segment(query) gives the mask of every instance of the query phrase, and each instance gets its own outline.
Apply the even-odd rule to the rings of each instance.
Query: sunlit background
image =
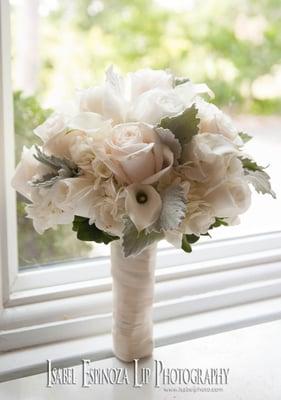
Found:
[[[261,163],[270,164],[268,171],[271,175],[274,190],[281,195],[280,164],[281,136],[281,32],[280,28],[281,12],[280,0],[174,0],[11,0],[12,44],[12,58],[17,156],[19,158],[23,144],[29,146],[36,141],[32,129],[44,120],[53,109],[71,101],[77,89],[93,85],[102,79],[105,68],[114,63],[124,72],[144,67],[169,69],[179,76],[187,76],[196,82],[206,82],[216,94],[215,103],[224,108],[236,121],[238,125],[256,138],[248,144],[248,149]],[[18,224],[19,264],[23,267],[82,257],[95,256],[104,253],[104,247],[77,241],[71,227],[63,226],[56,231],[48,231],[42,237],[34,232],[31,222],[25,218],[23,198],[18,197]],[[242,218],[242,225],[217,231],[213,237],[218,238],[281,230],[281,213],[280,200],[274,201],[268,196],[254,196],[252,209]]]

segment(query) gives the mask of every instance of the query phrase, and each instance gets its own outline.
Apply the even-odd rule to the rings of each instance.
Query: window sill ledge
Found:
[[[281,297],[276,297],[271,299],[225,308],[188,316],[155,323],[154,329],[155,343],[156,347],[177,343],[192,339],[241,328],[279,319],[281,319]],[[81,359],[90,359],[95,361],[108,358],[113,356],[111,345],[111,334],[101,335],[38,346],[0,354],[0,382],[19,378],[41,373],[46,371],[46,360],[51,358],[53,366],[70,366],[81,363]]]

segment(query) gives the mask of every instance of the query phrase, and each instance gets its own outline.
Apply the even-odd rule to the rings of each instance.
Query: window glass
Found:
[[[124,72],[146,67],[171,69],[177,76],[187,76],[196,82],[206,82],[216,94],[215,102],[233,117],[239,127],[255,137],[247,146],[249,152],[265,165],[270,164],[268,171],[272,178],[272,184],[277,195],[281,196],[280,163],[281,131],[280,107],[281,103],[280,4],[274,0],[239,0],[235,2],[222,0],[203,1],[199,0],[139,0],[135,1],[121,0],[11,0],[12,24],[12,66],[14,97],[16,141],[16,153],[18,161],[23,145],[29,146],[36,140],[31,130],[46,118],[52,110],[64,104],[70,105],[69,99],[73,99],[76,89],[91,86],[103,78],[103,71],[111,64],[116,64]],[[95,256],[109,252],[102,246],[77,241],[70,226],[61,226],[55,231],[48,231],[41,237],[34,231],[30,220],[25,218],[23,198],[18,196],[18,224],[19,264],[22,268],[75,258]],[[253,195],[253,207],[241,219],[242,225],[215,231],[213,237],[218,238],[279,230],[281,226],[279,204],[268,196]]]

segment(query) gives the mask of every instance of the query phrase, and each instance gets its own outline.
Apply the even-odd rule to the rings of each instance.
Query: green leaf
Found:
[[[276,193],[272,190],[270,182],[270,178],[268,174],[266,172],[258,170],[254,171],[250,170],[246,170],[245,173],[246,178],[249,183],[252,184],[255,189],[258,193],[266,194],[270,194],[275,200],[276,197]]]
[[[175,185],[168,188],[161,194],[162,204],[162,209],[159,218],[153,226],[152,225],[151,231],[156,231],[158,232],[172,230],[177,228],[185,217],[186,213],[187,203],[183,187],[180,185]]]
[[[193,244],[197,242],[200,238],[201,237],[193,234],[186,234],[185,236],[187,241],[189,242],[187,243]]]
[[[139,254],[146,248],[155,242],[160,240],[164,238],[164,234],[157,232],[146,232],[146,230],[139,232],[131,220],[127,216],[124,220],[124,228],[122,238],[122,245],[124,256],[126,257]]]
[[[197,116],[197,110],[194,104],[192,106],[186,109],[181,113],[173,117],[166,117],[161,120],[159,126],[165,129],[169,129],[175,136],[179,141],[182,147],[186,144],[191,141],[192,137],[198,133],[198,125],[200,120]]]
[[[222,226],[228,226],[228,223],[226,221],[225,222],[223,218],[216,217],[215,219],[215,223],[211,225],[209,229],[211,229]]]
[[[255,161],[248,158],[239,157],[239,158],[241,161],[244,169],[251,171],[262,171],[266,168],[265,167],[259,166]]]
[[[189,235],[183,234],[182,239],[182,247],[181,245],[182,250],[183,250],[188,253],[191,253],[192,252],[192,248],[189,243],[188,238]]]
[[[245,144],[251,140],[252,138],[253,137],[244,132],[239,132],[239,135],[243,142]]]
[[[107,244],[114,240],[118,240],[120,238],[116,236],[113,236],[97,228],[95,224],[89,224],[89,219],[87,218],[81,217],[79,216],[75,216],[72,229],[73,231],[77,232],[77,238],[82,241],[93,241],[97,243],[102,243]]]
[[[200,238],[201,237],[193,234],[183,234],[182,239],[182,248],[184,251],[189,253],[193,251],[192,250],[191,244],[193,244],[197,242]]]

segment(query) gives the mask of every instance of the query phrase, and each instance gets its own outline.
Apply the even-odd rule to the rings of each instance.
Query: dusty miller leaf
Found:
[[[35,146],[36,150],[36,154],[34,156],[35,159],[53,170],[53,172],[48,173],[37,179],[31,181],[31,186],[44,187],[50,187],[59,180],[62,179],[79,176],[81,172],[78,166],[72,161],[65,158],[60,158],[53,155],[48,155],[43,152],[38,146]]]
[[[185,217],[186,213],[187,203],[183,187],[180,185],[175,185],[168,188],[161,194],[162,204],[162,209],[159,218],[153,226],[151,231],[156,231],[158,232],[172,230],[176,229],[180,224]]]
[[[266,194],[270,194],[273,198],[276,198],[276,193],[272,190],[270,182],[270,178],[268,174],[266,172],[258,170],[255,171],[247,170],[246,169],[245,174],[246,178],[249,183],[252,184],[255,189],[258,193]]]
[[[190,79],[185,77],[174,77],[174,86],[182,85],[183,84],[190,81]]]
[[[155,130],[159,136],[160,138],[162,143],[168,146],[173,153],[174,155],[174,160],[178,160],[179,159],[181,155],[182,149],[181,145],[179,141],[175,136],[169,129],[165,129],[161,127],[157,127],[159,128],[155,128]]]
[[[160,121],[159,126],[165,129],[169,129],[175,136],[179,141],[182,147],[186,144],[191,141],[192,137],[198,133],[198,125],[200,120],[197,116],[197,110],[194,104],[191,107],[187,108],[181,113],[173,117],[165,117]]]
[[[78,175],[79,170],[78,166],[73,162],[72,161],[65,158],[61,158],[53,155],[48,155],[43,152],[38,146],[35,146],[37,154],[34,155],[34,158],[40,162],[57,171],[61,169],[68,171],[69,169],[69,173]]]
[[[60,176],[55,173],[48,173],[37,179],[33,179],[30,183],[31,186],[36,187],[45,187],[45,188],[53,186],[57,181],[61,179],[61,176]]]
[[[155,242],[160,240],[164,238],[164,234],[157,232],[146,232],[146,230],[139,232],[131,220],[127,216],[124,220],[124,226],[122,238],[122,245],[124,256],[126,257],[140,254],[143,250]]]

